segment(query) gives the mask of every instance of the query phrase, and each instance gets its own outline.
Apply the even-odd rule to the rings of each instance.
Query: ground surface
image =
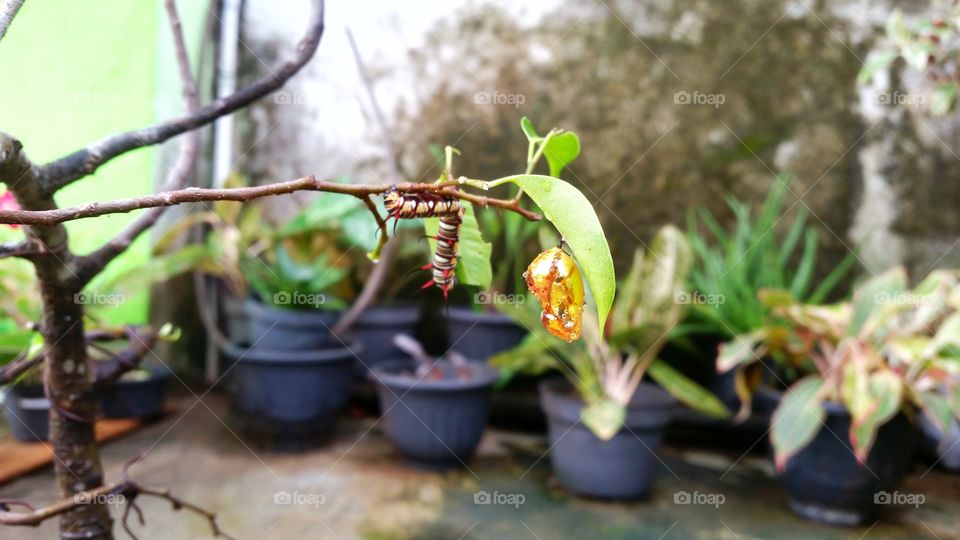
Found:
[[[663,450],[664,470],[648,501],[627,504],[590,501],[568,496],[552,478],[544,437],[488,431],[479,454],[467,470],[442,475],[411,470],[398,459],[373,419],[357,417],[344,421],[335,442],[323,449],[294,455],[265,452],[233,434],[224,400],[209,395],[199,402],[191,396],[178,401],[178,413],[103,448],[109,477],[114,479],[123,463],[145,448],[150,448],[147,459],[135,469],[135,477],[144,484],[173,487],[178,495],[217,510],[224,529],[239,539],[436,539],[440,540],[603,539],[844,539],[957,538],[960,524],[960,479],[934,469],[921,479],[926,467],[918,467],[901,491],[926,495],[920,508],[894,509],[872,528],[840,529],[811,524],[794,517],[787,509],[784,496],[763,456],[703,450],[669,446]],[[140,539],[194,539],[210,537],[206,522],[193,515],[173,512],[165,502],[143,500],[147,527],[133,526]],[[52,473],[47,469],[0,488],[0,498],[26,499],[35,504],[51,499]],[[57,537],[53,522],[38,529],[3,529],[0,537],[13,540]],[[721,506],[675,504],[676,492],[724,496]],[[523,500],[521,505],[474,503],[475,493],[499,493],[501,502]]]

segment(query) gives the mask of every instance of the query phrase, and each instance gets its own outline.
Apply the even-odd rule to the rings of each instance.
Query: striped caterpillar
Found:
[[[432,278],[423,285],[423,289],[435,285],[442,290],[445,298],[456,283],[455,272],[461,223],[464,210],[458,199],[429,193],[415,194],[403,194],[396,191],[389,191],[384,198],[384,204],[389,216],[398,220],[431,217],[439,217],[439,226],[437,234],[433,239],[437,242],[431,262],[421,268],[432,271]]]

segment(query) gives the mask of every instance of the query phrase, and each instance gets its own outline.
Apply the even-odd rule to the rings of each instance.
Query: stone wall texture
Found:
[[[875,46],[894,4],[909,15],[924,10],[928,2],[741,0],[722,2],[703,0],[585,0],[525,2],[456,0],[441,5],[424,1],[329,6],[327,31],[316,61],[278,97],[263,101],[244,114],[238,144],[239,166],[257,179],[285,180],[309,173],[368,181],[384,180],[384,149],[344,31],[349,27],[375,81],[378,100],[386,110],[408,179],[437,177],[430,145],[455,144],[463,153],[458,172],[483,179],[521,171],[526,147],[517,123],[524,114],[545,129],[554,126],[575,130],[582,137],[583,155],[565,175],[594,201],[619,265],[663,223],[685,224],[689,210],[703,205],[729,222],[725,196],[760,202],[780,172],[793,174],[786,217],[805,210],[824,248],[820,270],[825,271],[856,247],[868,272],[905,263],[916,279],[934,267],[960,266],[960,157],[956,119],[931,118],[924,107],[893,104],[923,91],[923,80],[896,68],[867,87],[856,86],[857,71]],[[244,14],[241,81],[261,74],[289,49],[304,25],[307,1],[289,0],[281,11],[273,1],[249,0]]]

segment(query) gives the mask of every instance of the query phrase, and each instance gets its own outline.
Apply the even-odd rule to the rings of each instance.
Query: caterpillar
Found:
[[[455,272],[461,223],[464,210],[458,199],[430,193],[412,194],[389,190],[384,197],[384,204],[389,216],[397,219],[410,219],[430,217],[439,217],[439,228],[435,237],[436,245],[431,262],[420,268],[431,271],[433,277],[420,288],[425,289],[434,285],[441,289],[446,299],[449,292],[456,284]]]
[[[445,300],[449,292],[456,284],[455,270],[457,262],[458,243],[463,212],[463,208],[458,208],[457,212],[445,214],[440,217],[438,231],[435,238],[436,246],[431,263],[422,268],[432,270],[432,279],[423,285],[424,289],[436,284],[443,292]]]
[[[384,197],[384,204],[389,216],[399,219],[409,219],[444,216],[458,213],[462,207],[458,199],[429,193],[413,194],[404,194],[397,191],[388,191]]]

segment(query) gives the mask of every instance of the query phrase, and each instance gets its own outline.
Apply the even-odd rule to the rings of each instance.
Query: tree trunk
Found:
[[[44,374],[52,404],[50,416],[50,439],[55,453],[55,471],[61,497],[69,498],[80,492],[101,486],[103,482],[103,472],[95,439],[93,419],[96,415],[96,400],[93,390],[93,371],[87,359],[83,319],[83,307],[77,296],[82,286],[73,266],[74,255],[69,251],[67,230],[63,225],[27,227],[27,237],[44,245],[45,253],[32,257],[43,302],[41,329],[46,346]],[[53,198],[40,190],[34,168],[21,151],[20,143],[8,135],[0,133],[0,179],[14,195],[22,208],[30,210],[48,210],[57,208]],[[102,501],[92,501],[60,516],[60,540],[112,540],[112,521],[106,504]]]

